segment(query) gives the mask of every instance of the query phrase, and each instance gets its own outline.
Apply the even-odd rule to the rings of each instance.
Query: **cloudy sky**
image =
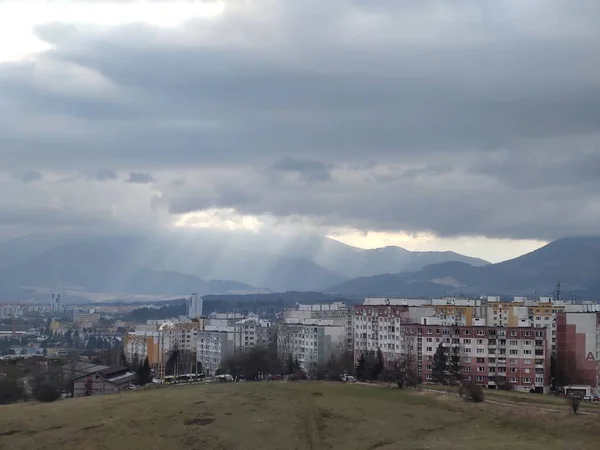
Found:
[[[600,1],[578,0],[576,9],[568,0],[439,0],[435,1],[373,0],[79,1],[0,1],[0,212],[0,238],[42,229],[122,227],[166,230],[208,226],[247,229],[286,227],[314,230],[364,248],[396,244],[415,250],[450,249],[495,261],[515,256],[562,236],[598,233],[600,218],[600,43]]]

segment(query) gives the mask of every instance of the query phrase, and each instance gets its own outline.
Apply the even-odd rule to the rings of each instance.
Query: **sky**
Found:
[[[313,231],[365,249],[396,244],[411,250],[452,250],[496,262],[519,255],[560,237],[597,234],[600,221],[600,63],[598,59],[600,1],[578,0],[576,9],[567,0],[429,0],[361,0],[89,1],[0,1],[0,190],[0,239],[47,229],[121,229],[165,231],[211,227],[248,231],[287,228]]]

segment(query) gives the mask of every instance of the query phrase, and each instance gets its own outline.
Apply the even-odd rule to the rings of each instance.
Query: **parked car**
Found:
[[[342,375],[341,380],[345,382],[355,383],[356,382],[356,378],[354,376],[350,375]]]
[[[234,379],[231,375],[227,374],[216,375],[216,380],[218,380],[220,382],[233,382],[234,380]]]

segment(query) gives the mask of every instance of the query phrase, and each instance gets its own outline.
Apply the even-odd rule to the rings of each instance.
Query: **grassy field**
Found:
[[[565,398],[551,395],[543,395],[512,391],[494,390],[485,390],[486,399],[501,402],[509,402],[519,404],[534,404],[551,408],[563,408],[567,401]],[[459,388],[449,386],[429,385],[422,385],[423,389],[435,390],[444,392],[447,391],[457,393]],[[581,411],[600,412],[600,402],[581,402]]]
[[[530,405],[507,406],[468,403],[453,395],[333,383],[303,382],[274,382],[175,386],[110,396],[63,400],[53,404],[23,404],[0,407],[0,449],[112,449],[166,449],[241,450],[308,449],[381,450],[412,449],[482,449],[575,450],[600,448],[600,415],[571,415],[565,404],[558,413]]]

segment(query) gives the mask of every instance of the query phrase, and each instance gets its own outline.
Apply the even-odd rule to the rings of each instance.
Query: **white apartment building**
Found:
[[[245,315],[238,313],[211,313],[208,317],[204,318],[204,322],[206,326],[221,327],[231,327],[241,320],[246,319]]]
[[[267,347],[270,342],[270,333],[272,329],[270,322],[256,318],[247,318],[235,323],[234,327],[234,348],[236,352],[243,351],[257,347]]]
[[[298,360],[302,369],[307,371],[319,365],[324,365],[333,353],[347,350],[347,325],[337,325],[333,319],[320,319],[306,318],[302,319],[288,318],[283,323],[279,324],[277,338],[278,353],[283,359],[289,355],[294,359]]]
[[[420,323],[422,319],[434,316],[435,310],[431,304],[432,300],[382,299],[366,299],[365,304],[354,306],[354,357],[356,362],[361,353],[381,349],[386,360],[395,360],[407,351],[405,335],[403,328],[405,324]]]
[[[202,317],[203,300],[197,293],[193,293],[186,301],[186,312],[188,318],[193,319]]]
[[[352,351],[354,344],[354,331],[353,327],[354,309],[341,302],[334,302],[330,304],[319,304],[315,305],[307,304],[299,304],[294,308],[286,309],[283,314],[284,320],[289,319],[293,321],[304,319],[319,319],[332,320],[334,325],[345,327],[346,331],[346,337],[345,344],[348,350]]]
[[[177,348],[181,351],[186,351],[195,353],[197,348],[197,340],[200,329],[200,324],[197,320],[189,323],[178,323],[166,322],[159,326],[158,333],[158,364],[164,366],[171,351]]]
[[[197,340],[196,360],[201,363],[203,372],[208,375],[215,375],[217,370],[221,367],[225,360],[234,354],[234,345],[235,327],[231,326],[221,326],[207,325],[204,329],[198,333]]]

